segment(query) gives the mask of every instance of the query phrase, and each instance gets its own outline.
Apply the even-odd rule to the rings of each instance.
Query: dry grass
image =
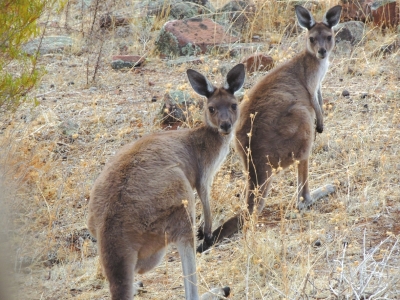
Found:
[[[400,231],[400,114],[399,104],[400,56],[398,52],[384,57],[371,54],[396,36],[389,30],[384,36],[379,30],[368,27],[369,31],[364,44],[357,46],[350,57],[336,53],[323,85],[325,104],[325,132],[316,136],[311,160],[309,184],[316,188],[328,183],[336,184],[337,192],[307,211],[299,212],[294,208],[296,174],[294,166],[277,176],[263,215],[248,222],[244,230],[229,241],[197,257],[200,291],[213,287],[230,285],[233,292],[232,299],[394,299],[400,294],[400,250],[398,242]],[[43,56],[39,62],[48,71],[40,86],[34,92],[40,103],[36,108],[27,103],[15,113],[2,114],[0,135],[2,175],[1,193],[10,210],[10,227],[5,234],[12,249],[15,285],[18,292],[16,299],[109,299],[107,283],[99,274],[95,243],[88,237],[85,223],[89,191],[93,182],[105,163],[120,146],[152,132],[161,130],[159,123],[160,100],[166,90],[176,88],[187,89],[185,69],[192,66],[218,82],[222,81],[216,64],[233,66],[242,57],[226,59],[224,55],[205,56],[203,65],[186,65],[167,68],[164,62],[150,54],[147,65],[138,71],[114,72],[109,65],[110,58],[125,43],[129,51],[141,54],[152,53],[153,24],[136,19],[131,37],[121,38],[117,32],[106,32],[95,83],[90,83],[96,64],[99,42],[88,43],[81,34],[90,30],[90,13],[81,18],[73,19],[77,2],[72,0],[69,13],[71,33],[77,43],[70,53]],[[212,208],[215,227],[244,206],[244,178],[237,156],[232,152],[214,181]],[[136,299],[184,299],[183,285],[179,255],[172,247],[162,264],[151,272],[136,278],[144,282],[146,292]],[[286,60],[303,46],[298,38],[285,36],[283,24],[278,30],[268,10],[279,2],[263,2],[267,7],[249,28],[271,46],[270,54],[280,61]],[[247,77],[246,89],[250,88],[262,74],[255,74]],[[48,34],[65,33],[62,29],[48,28]],[[65,22],[66,14],[54,18],[61,26]],[[350,97],[340,96],[343,89],[350,91]],[[275,18],[285,20],[284,15],[274,14]],[[158,96],[158,102],[150,102],[153,96]],[[323,9],[335,3],[325,2]],[[215,1],[217,8],[224,3]],[[98,49],[91,52],[84,49]]]

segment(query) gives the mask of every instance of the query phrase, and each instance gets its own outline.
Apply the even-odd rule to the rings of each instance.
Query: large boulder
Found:
[[[212,19],[191,18],[193,19],[181,20],[175,20],[167,22],[162,28],[156,41],[157,48],[161,55],[166,56],[188,56],[206,52],[217,45],[236,42],[239,38],[227,34],[223,26],[216,23]]]

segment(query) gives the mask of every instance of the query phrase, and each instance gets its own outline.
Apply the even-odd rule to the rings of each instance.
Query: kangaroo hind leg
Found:
[[[129,247],[121,246],[109,241],[101,241],[100,248],[100,258],[107,278],[109,282],[111,295],[112,300],[129,300],[133,299],[134,291],[133,281],[134,275],[134,270],[137,260],[138,253]]]

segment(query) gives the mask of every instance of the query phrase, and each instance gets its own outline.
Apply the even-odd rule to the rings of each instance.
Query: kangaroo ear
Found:
[[[195,92],[197,92],[199,95],[204,96],[208,98],[212,95],[215,90],[215,88],[203,75],[196,71],[191,69],[187,69],[187,75],[190,83]]]
[[[305,8],[299,5],[296,5],[295,8],[296,15],[300,26],[309,30],[310,29],[314,26],[316,22],[310,12]]]
[[[229,71],[227,75],[225,85],[224,83],[224,88],[232,94],[233,94],[240,89],[241,89],[244,83],[245,77],[245,69],[244,64],[238,64]]]
[[[337,5],[328,10],[324,16],[323,20],[322,22],[330,28],[334,27],[335,26],[339,23],[340,19],[341,12],[342,10],[342,6],[338,5]]]

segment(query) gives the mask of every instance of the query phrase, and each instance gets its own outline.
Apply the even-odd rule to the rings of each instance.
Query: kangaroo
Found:
[[[300,209],[307,208],[320,198],[334,191],[334,185],[329,185],[319,189],[310,194],[308,183],[308,161],[316,131],[320,134],[323,130],[323,114],[321,88],[321,83],[327,71],[329,63],[329,55],[334,47],[334,32],[332,28],[340,21],[341,6],[335,6],[328,10],[324,16],[322,22],[316,22],[310,12],[301,6],[296,5],[295,10],[299,24],[307,29],[306,40],[306,48],[301,53],[282,65],[274,69],[262,78],[249,92],[247,100],[240,104],[241,116],[236,129],[236,149],[248,174],[248,178],[246,196],[248,211],[252,215],[255,205],[259,214],[265,206],[265,199],[271,187],[271,177],[276,170],[287,167],[295,162],[298,162],[298,175],[297,186],[298,200],[297,204]],[[197,248],[198,252],[206,251],[213,243],[231,235],[240,230],[243,222],[243,215],[236,215],[214,231],[212,237],[207,239]]]
[[[88,219],[88,228],[98,241],[100,259],[110,286],[112,300],[133,299],[134,294],[133,281],[135,273],[143,273],[150,270],[159,264],[164,256],[168,244],[175,243],[181,258],[184,278],[185,296],[187,300],[198,300],[194,239],[195,217],[195,201],[193,189],[196,189],[202,203],[204,218],[204,231],[207,237],[211,236],[210,188],[215,174],[228,154],[230,143],[234,135],[234,126],[239,116],[238,101],[233,94],[242,87],[245,77],[244,64],[238,64],[228,72],[224,86],[217,89],[201,74],[194,70],[187,70],[187,75],[193,89],[199,94],[208,98],[204,115],[205,121],[203,125],[197,128],[151,134],[121,148],[105,167],[95,182],[90,197]],[[203,295],[201,299],[220,299],[219,295],[228,296],[230,288],[226,287],[220,292],[213,290]]]

